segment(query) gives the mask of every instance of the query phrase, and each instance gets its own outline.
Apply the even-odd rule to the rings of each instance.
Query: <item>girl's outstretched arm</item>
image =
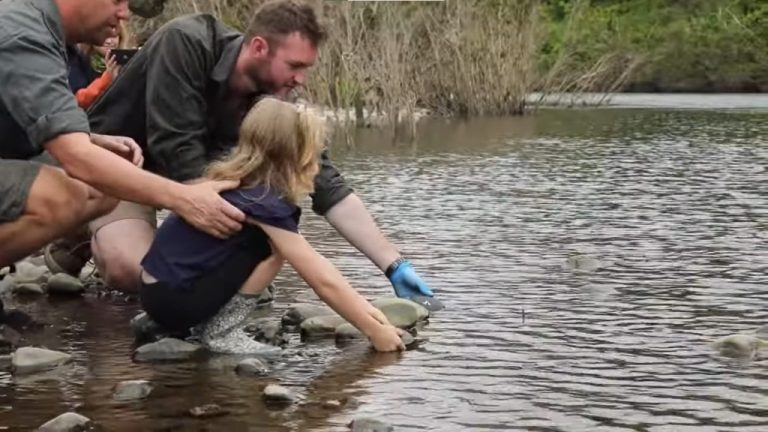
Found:
[[[379,351],[388,351],[403,350],[404,346],[399,336],[401,331],[392,326],[381,313],[377,310],[362,296],[355,290],[350,285],[336,268],[313,248],[301,234],[282,229],[255,221],[249,220],[262,228],[285,259],[310,286],[325,303],[369,338],[374,346]]]

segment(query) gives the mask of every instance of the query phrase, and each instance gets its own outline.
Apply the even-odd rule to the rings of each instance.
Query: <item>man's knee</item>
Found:
[[[150,247],[153,240],[155,231],[153,227],[145,221],[136,219],[115,221],[103,226],[94,233],[91,244],[95,261],[104,280],[112,288],[124,291],[133,291],[138,289],[140,280],[141,267],[140,262]]]
[[[40,171],[32,186],[27,201],[24,213],[35,218],[43,225],[50,226],[75,226],[85,222],[86,211],[89,197],[88,186],[68,176],[62,171],[55,168],[44,166]]]

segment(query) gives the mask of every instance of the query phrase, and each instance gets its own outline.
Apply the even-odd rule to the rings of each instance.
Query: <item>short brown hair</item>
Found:
[[[270,43],[275,43],[284,37],[297,32],[308,39],[314,46],[319,46],[327,37],[324,27],[318,20],[314,8],[308,4],[293,0],[268,1],[256,10],[246,31],[246,39],[249,40],[257,36],[265,38]]]

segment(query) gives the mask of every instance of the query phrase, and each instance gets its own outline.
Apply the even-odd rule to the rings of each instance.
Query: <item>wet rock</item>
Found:
[[[80,295],[85,291],[85,287],[80,279],[64,273],[60,273],[53,275],[48,279],[47,286],[47,290],[49,294],[68,295]]]
[[[768,346],[768,342],[750,335],[736,334],[720,338],[714,342],[713,346],[721,355],[734,358],[745,359],[754,359],[757,355],[759,350],[764,347]]]
[[[351,340],[360,339],[365,339],[365,335],[350,323],[345,323],[336,327],[335,332],[335,338],[337,342],[346,342]]]
[[[207,404],[201,406],[195,407],[189,410],[189,414],[193,417],[198,418],[208,418],[226,415],[230,412],[216,404]]]
[[[354,432],[390,432],[394,431],[393,426],[379,420],[371,418],[360,417],[353,420],[347,426]]]
[[[407,332],[402,332],[404,333],[400,336],[403,343],[406,348],[406,350],[409,350],[414,348],[418,346],[419,342],[414,336]]]
[[[372,305],[381,311],[387,318],[393,326],[400,328],[409,328],[414,326],[417,322],[426,320],[429,316],[429,311],[422,306],[410,300],[392,297],[373,300]]]
[[[45,290],[43,289],[41,285],[34,283],[15,283],[11,288],[12,294],[19,296],[36,296],[45,294]]]
[[[265,376],[269,373],[269,369],[267,365],[261,360],[257,358],[246,358],[237,364],[235,368],[235,372],[239,375],[261,376]]]
[[[146,312],[141,312],[130,320],[130,326],[134,334],[135,340],[141,343],[146,342],[155,342],[167,336],[155,322],[150,318]]]
[[[0,325],[0,354],[9,354],[14,348],[18,346],[21,339],[21,335],[11,327],[6,325]]]
[[[12,367],[12,357],[9,353],[5,355],[0,355],[0,370],[5,371],[10,371]]]
[[[263,398],[267,403],[283,405],[284,404],[289,404],[293,403],[296,399],[294,395],[286,388],[277,384],[271,384],[266,386],[263,392]]]
[[[346,322],[343,318],[337,315],[327,315],[325,316],[316,316],[308,319],[302,322],[300,328],[302,338],[310,338],[328,336],[334,336],[335,328]]]
[[[73,412],[69,412],[60,415],[44,424],[37,429],[38,432],[70,432],[83,431],[87,429],[91,421],[89,418]]]
[[[35,321],[31,316],[24,312],[17,309],[5,309],[3,316],[3,323],[15,330],[21,332],[27,329],[43,327],[43,325]]]
[[[120,401],[128,401],[142,399],[146,398],[153,391],[154,387],[148,380],[129,380],[118,383],[115,387],[113,395],[113,399]]]
[[[131,12],[143,18],[153,18],[159,15],[163,12],[165,4],[167,0],[129,0],[129,8]]]
[[[136,349],[133,355],[134,361],[141,362],[165,361],[184,360],[189,359],[195,354],[203,348],[201,346],[189,343],[181,340],[170,338],[165,338],[158,341],[144,345]]]
[[[602,268],[607,267],[610,263],[603,262],[593,257],[586,255],[574,255],[567,258],[565,264],[565,268],[571,270],[587,272],[592,272]]]
[[[248,325],[245,330],[252,335],[257,340],[261,342],[268,343],[278,346],[282,346],[288,343],[289,338],[284,333],[280,322],[275,321],[268,318],[261,318]]]
[[[16,350],[12,355],[12,368],[15,374],[28,374],[51,369],[71,361],[71,355],[62,352],[33,347],[23,347]]]
[[[444,309],[445,305],[438,298],[420,295],[416,295],[408,299],[420,305],[430,312],[430,313],[439,311]]]
[[[47,267],[35,265],[29,262],[22,261],[15,264],[16,270],[14,274],[10,276],[16,284],[22,284],[27,283],[38,284],[38,285],[46,283],[51,274]]]
[[[295,304],[283,314],[281,321],[284,326],[299,326],[306,320],[314,317],[321,316],[334,315],[336,312],[325,306],[321,306],[310,304]]]

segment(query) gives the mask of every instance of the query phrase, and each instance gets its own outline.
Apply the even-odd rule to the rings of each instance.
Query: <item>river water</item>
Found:
[[[401,354],[370,354],[363,344],[339,349],[330,342],[302,343],[295,337],[269,377],[243,379],[234,374],[224,358],[161,366],[131,363],[133,342],[127,322],[138,309],[136,302],[87,298],[67,301],[39,300],[19,305],[51,325],[27,337],[33,343],[75,354],[73,365],[55,373],[22,378],[0,373],[0,429],[28,430],[65,411],[74,410],[94,420],[100,430],[158,430],[344,431],[350,419],[366,415],[391,423],[397,431],[531,430],[535,431],[768,431],[768,353],[749,362],[721,357],[709,344],[720,336],[753,332],[768,321],[768,97],[728,96],[739,102],[711,105],[709,96],[671,95],[649,105],[647,94],[597,109],[544,109],[524,117],[459,121],[433,120],[423,123],[413,143],[396,143],[374,130],[359,131],[353,144],[338,142],[333,157],[382,226],[447,305],[419,335],[426,340],[418,349]],[[369,299],[391,294],[385,277],[319,218],[305,211],[304,233]],[[125,403],[111,400],[112,386],[125,379],[149,379],[159,387],[146,401]],[[288,273],[280,277],[274,319],[292,302],[318,300],[300,280]],[[261,388],[278,381],[300,395],[302,402],[283,410],[267,409],[260,399]],[[230,414],[209,420],[190,419],[184,412],[204,403],[218,403]],[[328,399],[350,401],[335,409],[321,406]]]

